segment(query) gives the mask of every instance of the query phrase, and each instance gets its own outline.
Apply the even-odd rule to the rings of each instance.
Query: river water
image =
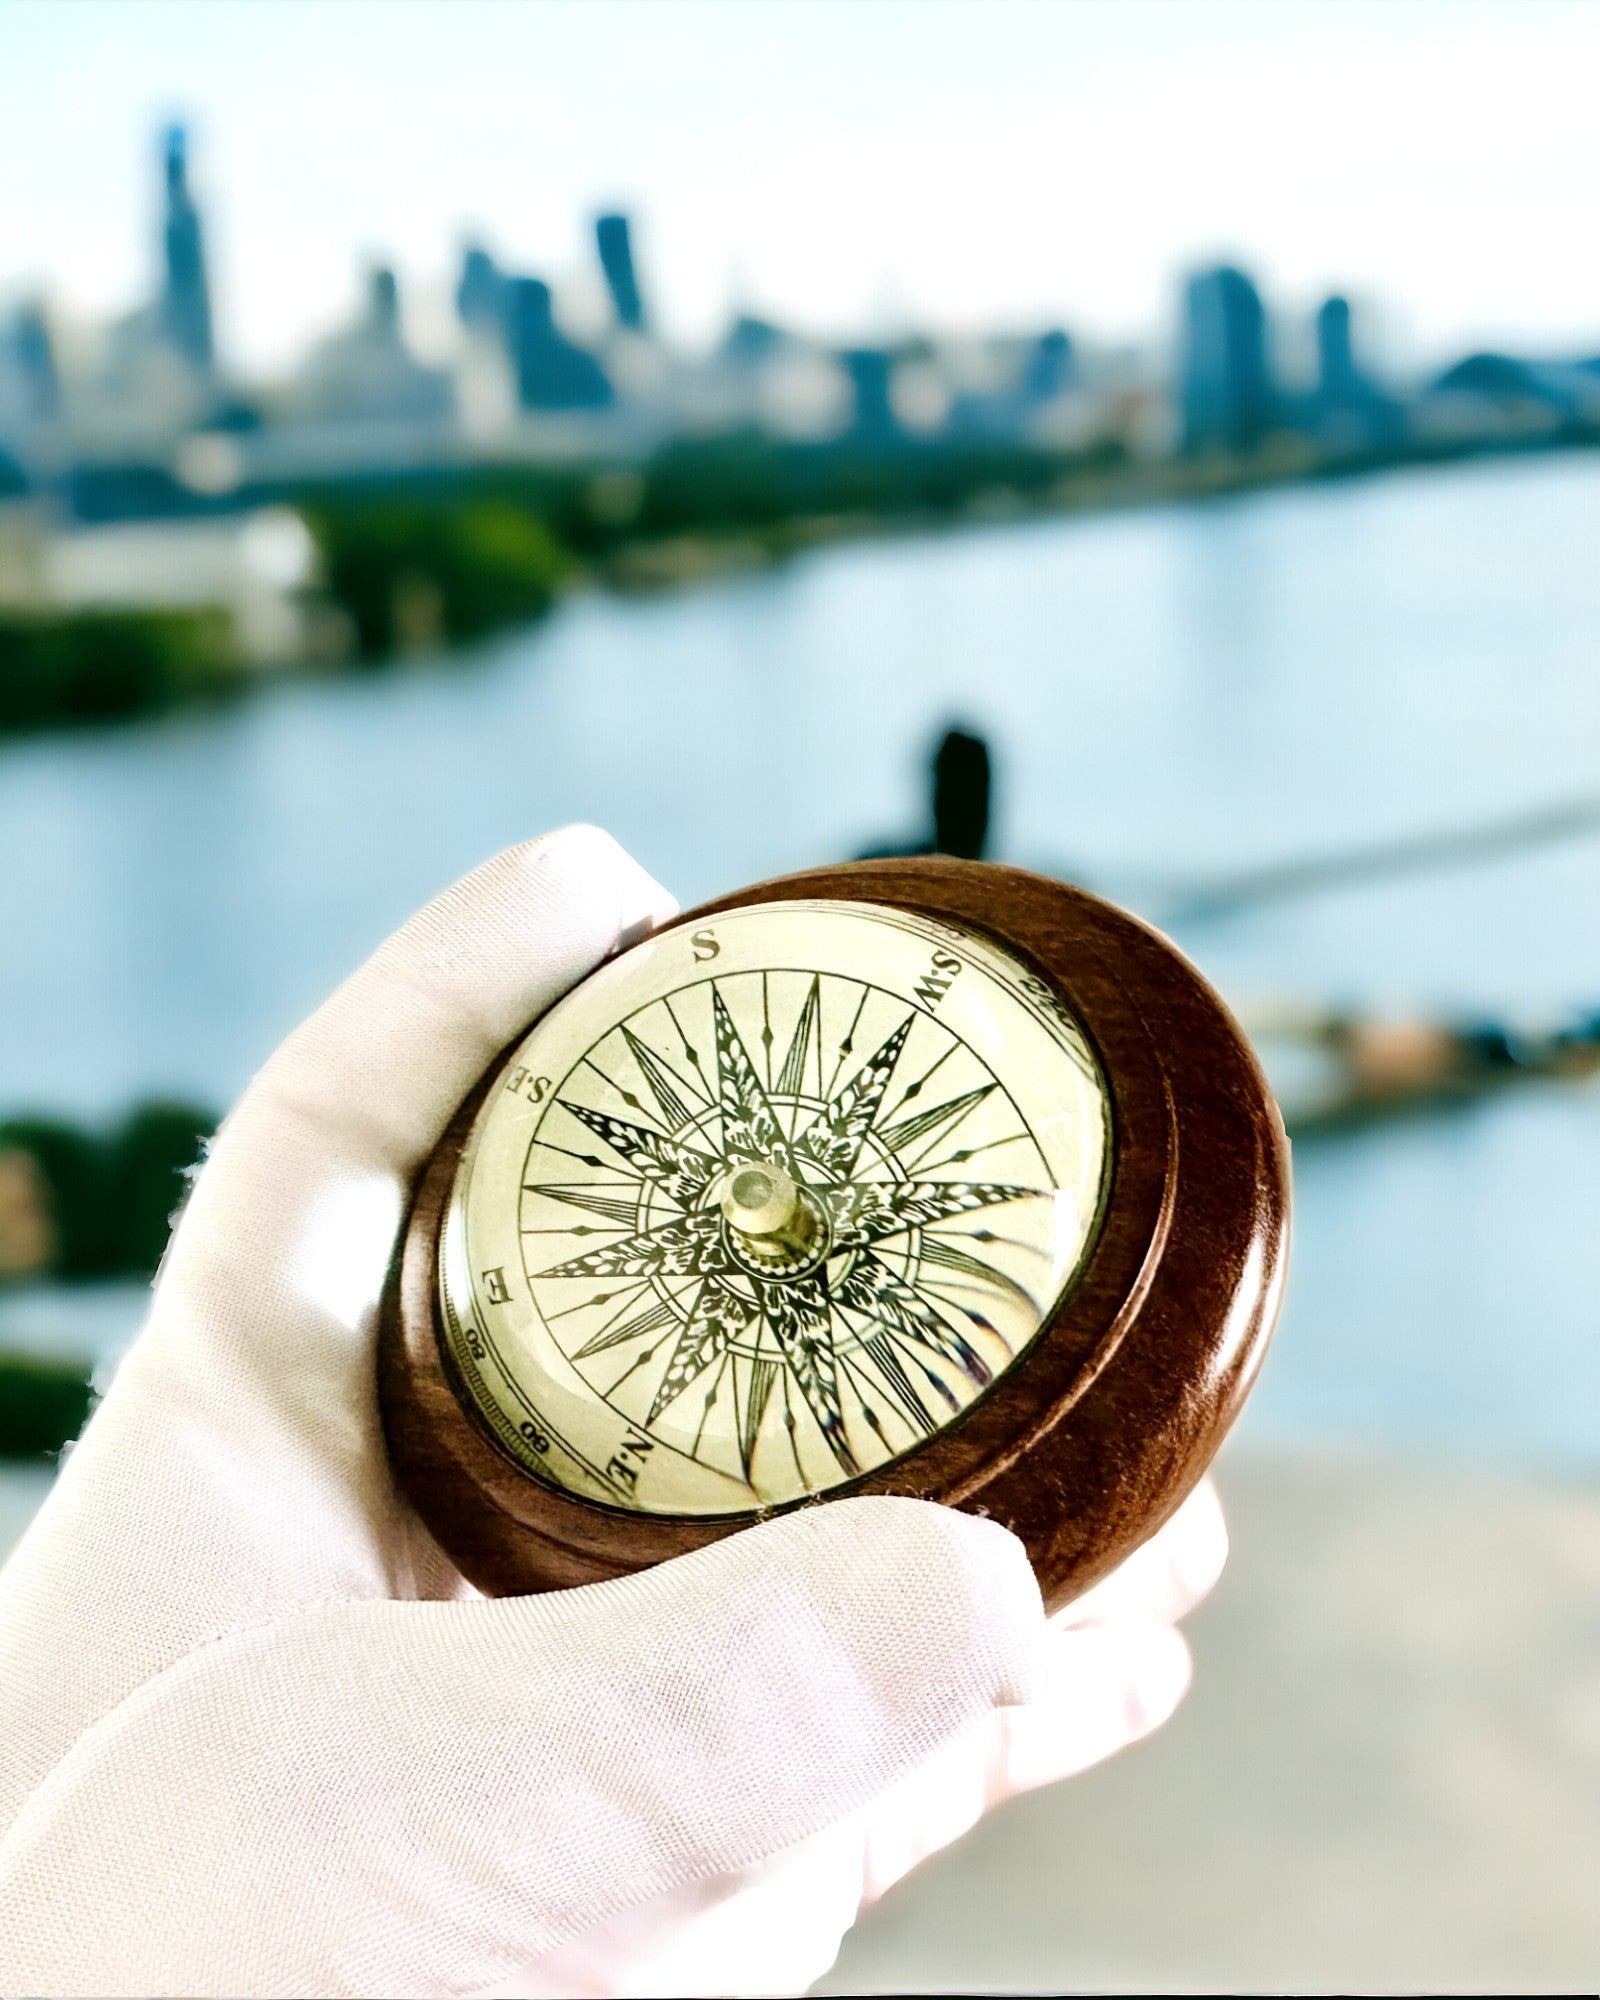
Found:
[[[822,550],[782,568],[649,599],[577,598],[543,626],[446,663],[420,662],[380,677],[275,686],[227,711],[0,749],[0,1104],[98,1117],[156,1092],[225,1105],[280,1036],[417,903],[502,845],[573,818],[604,823],[686,901],[882,842],[917,826],[929,742],[952,717],[983,730],[997,754],[999,856],[1063,872],[1156,916],[1190,884],[1309,854],[1505,816],[1600,788],[1600,461],[1576,458],[1463,467],[1082,520],[1004,525]],[[1285,1325],[1246,1422],[1260,1436],[1410,1446],[1456,1456],[1586,1469],[1600,1459],[1600,1092],[1533,1086],[1467,1112],[1300,1148],[1296,1256]],[[1228,994],[1545,1020],[1600,1003],[1600,837],[1481,864],[1305,897],[1178,928],[1178,939]],[[136,1303],[117,1288],[93,1301],[14,1296],[0,1314],[0,1341],[81,1319],[87,1344],[111,1345]]]

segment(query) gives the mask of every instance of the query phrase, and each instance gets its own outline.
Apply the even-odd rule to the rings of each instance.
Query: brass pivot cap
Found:
[[[804,1210],[798,1187],[791,1177],[775,1166],[762,1164],[740,1167],[732,1172],[725,1183],[720,1205],[728,1223],[746,1237],[771,1238],[784,1236]]]
[[[768,1277],[791,1278],[813,1269],[828,1250],[828,1228],[817,1199],[780,1168],[766,1161],[734,1167],[724,1180],[718,1201],[737,1257],[751,1271]]]

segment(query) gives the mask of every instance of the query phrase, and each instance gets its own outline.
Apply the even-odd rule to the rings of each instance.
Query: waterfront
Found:
[[[1576,457],[1471,465],[1118,516],[1035,522],[819,550],[784,567],[644,600],[584,596],[532,631],[443,664],[419,662],[381,678],[286,684],[227,711],[0,748],[0,1106],[107,1117],[158,1091],[225,1105],[281,1035],[416,903],[501,845],[574,817],[605,823],[686,901],[913,831],[930,737],[956,715],[989,735],[1000,767],[999,855],[1065,872],[1156,915],[1189,884],[1319,852],[1529,810],[1600,786],[1600,462]],[[1347,1438],[1557,1467],[1600,1464],[1600,1343],[1594,1339],[1600,1256],[1591,1220],[1600,1159],[1600,1099],[1592,1090],[1535,1087],[1451,1116],[1302,1147],[1295,1275],[1283,1334],[1247,1423],[1261,1438]],[[1183,927],[1179,940],[1237,1001],[1276,996],[1544,1020],[1600,1001],[1600,841],[1591,837],[1485,864],[1346,889]],[[26,1300],[5,1310],[5,1339],[26,1337]]]

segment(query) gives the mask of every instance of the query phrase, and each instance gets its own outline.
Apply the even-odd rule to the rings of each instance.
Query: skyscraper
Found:
[[[1249,451],[1274,427],[1277,401],[1268,360],[1266,315],[1260,295],[1251,279],[1235,267],[1219,266],[1192,274],[1185,287],[1181,398],[1185,449],[1192,453]]]
[[[1351,312],[1348,301],[1341,296],[1334,295],[1327,298],[1318,310],[1315,323],[1318,370],[1318,400],[1325,409],[1346,407],[1363,399],[1366,387],[1356,367],[1353,350]]]
[[[521,406],[528,410],[553,411],[593,410],[606,407],[613,401],[613,388],[595,356],[566,339],[554,322],[551,289],[541,280],[521,276],[507,281],[507,340]]]
[[[463,325],[472,332],[499,331],[503,329],[506,306],[506,279],[491,253],[479,243],[468,242],[464,247],[460,274],[455,296],[458,315]]]
[[[47,420],[59,414],[61,398],[60,383],[50,329],[41,305],[30,300],[17,308],[12,329],[13,360],[23,412],[27,418],[37,421]]]
[[[449,376],[416,360],[405,342],[398,277],[392,267],[377,264],[367,272],[362,310],[354,323],[319,342],[298,370],[288,403],[296,416],[314,421],[343,424],[433,424],[447,420],[454,406]]]
[[[213,326],[202,225],[189,185],[187,133],[182,125],[172,125],[163,134],[164,176],[163,283],[157,311],[159,327],[166,341],[200,373],[211,374],[214,364]]]
[[[1405,430],[1404,408],[1365,370],[1356,354],[1350,303],[1342,296],[1333,295],[1324,300],[1315,317],[1317,382],[1309,403],[1307,426],[1329,451],[1357,451],[1395,443]]]
[[[1028,403],[1044,402],[1062,393],[1072,382],[1075,370],[1075,359],[1071,337],[1062,329],[1051,329],[1040,335],[1032,344],[1025,358],[1018,386],[1019,395]]]
[[[894,356],[884,349],[857,348],[844,351],[840,356],[851,389],[851,415],[846,434],[853,442],[872,445],[892,443],[902,436],[902,428],[893,406],[891,393],[894,373]]]
[[[401,341],[398,283],[394,270],[387,266],[376,266],[369,272],[367,296],[367,316],[371,337],[377,343],[399,345]]]
[[[735,369],[751,369],[760,367],[784,347],[787,338],[782,330],[770,322],[751,314],[740,314],[733,321],[723,339],[719,352],[721,362]]]
[[[0,438],[25,448],[37,439],[40,430],[60,413],[60,388],[48,324],[38,303],[29,301],[19,306],[9,320],[0,320]],[[18,489],[0,469],[0,499]]]
[[[625,214],[613,213],[598,216],[595,226],[598,254],[618,324],[627,329],[638,331],[644,329],[645,317],[632,253],[630,220]]]

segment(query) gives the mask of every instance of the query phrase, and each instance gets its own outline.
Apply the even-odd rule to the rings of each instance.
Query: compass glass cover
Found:
[[[953,1422],[1023,1355],[1082,1266],[1097,1230],[1111,1147],[1106,1087],[1083,1030],[1046,983],[995,942],[951,923],[876,904],[811,901],[752,905],[644,942],[602,968],[537,1022],[494,1083],[469,1135],[444,1221],[439,1270],[444,1342],[471,1403],[504,1452],[525,1470],[571,1495],[615,1507],[698,1517],[755,1513],[835,1488],[895,1460]]]

